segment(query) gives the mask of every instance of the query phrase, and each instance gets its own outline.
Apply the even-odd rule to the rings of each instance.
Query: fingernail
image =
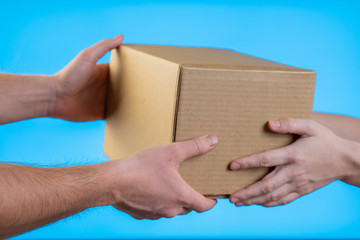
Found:
[[[206,138],[210,147],[211,147],[215,146],[218,142],[218,138],[217,137],[213,135],[208,135],[210,136],[206,136]]]
[[[234,203],[234,204],[238,202],[240,200],[237,198],[231,198],[230,202]]]
[[[236,162],[232,164],[231,167],[232,170],[236,170],[240,169],[240,164]]]
[[[278,121],[269,121],[270,126],[273,128],[279,128],[280,126],[280,122]]]

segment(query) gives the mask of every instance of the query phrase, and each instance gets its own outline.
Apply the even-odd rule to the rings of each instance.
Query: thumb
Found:
[[[215,136],[211,135],[204,136],[185,141],[181,142],[174,143],[172,144],[173,160],[175,164],[179,164],[185,160],[189,158],[203,154],[208,152],[215,148],[218,142],[218,138]]]
[[[268,125],[271,131],[279,133],[290,133],[300,135],[315,135],[319,129],[319,125],[315,122],[313,120],[288,118],[289,119],[284,119],[272,121],[268,121]]]
[[[207,198],[198,192],[193,189],[192,188],[193,193],[192,194],[193,198],[192,205],[192,209],[199,213],[210,210],[212,208],[216,205],[217,201],[218,200],[214,199]]]

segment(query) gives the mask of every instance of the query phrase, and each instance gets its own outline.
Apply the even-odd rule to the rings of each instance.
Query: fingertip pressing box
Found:
[[[295,118],[311,118],[316,72],[285,65],[223,49],[182,47],[147,45],[123,45],[112,51],[110,66],[110,80],[108,94],[104,149],[107,156],[112,159],[125,158],[140,150],[151,147],[189,139],[198,136],[213,134],[219,136],[219,143],[215,150],[203,155],[189,159],[182,163],[179,170],[183,178],[198,191],[209,197],[224,197],[261,179],[270,170],[262,168],[234,171],[229,171],[229,163],[234,159],[286,145],[293,141],[293,135],[272,133],[266,129],[266,122],[270,120],[290,117]]]

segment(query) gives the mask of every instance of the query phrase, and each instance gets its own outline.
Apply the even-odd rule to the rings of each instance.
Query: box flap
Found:
[[[111,158],[124,158],[129,156],[140,150],[154,146],[167,144],[173,141],[175,107],[177,98],[177,89],[180,69],[179,65],[160,58],[155,58],[147,54],[134,50],[124,45],[119,48],[112,51],[110,66],[110,81],[108,89],[107,112],[105,128],[105,139],[104,150],[106,155]]]

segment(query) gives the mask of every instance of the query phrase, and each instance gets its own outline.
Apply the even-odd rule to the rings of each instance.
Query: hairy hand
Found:
[[[184,160],[210,151],[215,148],[218,140],[215,136],[205,136],[182,142],[175,143],[165,146],[156,147],[141,151],[132,156],[127,159],[108,162],[113,170],[110,179],[116,179],[112,184],[114,200],[113,206],[137,219],[157,219],[163,217],[170,218],[180,214],[185,214],[193,210],[199,212],[203,212],[209,210],[216,204],[216,200],[210,199],[205,197],[187,184],[180,175],[178,171],[178,167]]]
[[[120,35],[112,39],[106,39],[84,50],[71,61],[68,65],[55,75],[54,90],[56,97],[56,101],[51,116],[72,121],[88,121],[102,119],[104,118],[106,91],[108,79],[108,64],[97,64],[98,60],[109,51],[119,46],[123,40],[123,36]]]
[[[354,164],[350,158],[348,153],[352,151],[352,142],[341,138],[325,127],[311,120],[297,119],[284,119],[282,120],[269,122],[269,127],[273,132],[282,133],[291,133],[301,135],[292,145],[235,160],[231,164],[231,169],[235,170],[259,167],[275,167],[273,171],[271,172],[260,181],[246,188],[231,194],[230,201],[237,206],[257,204],[269,207],[286,204],[298,198],[303,195],[310,193],[328,184],[333,181],[355,173]]]

